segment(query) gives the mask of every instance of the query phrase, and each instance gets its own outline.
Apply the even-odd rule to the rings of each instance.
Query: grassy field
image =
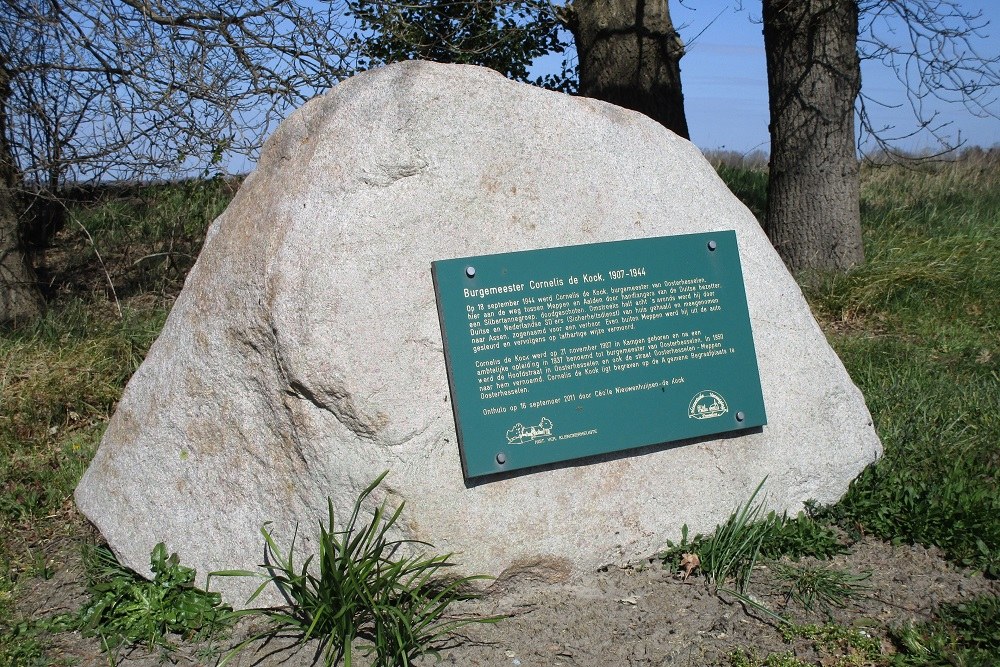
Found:
[[[867,264],[845,275],[799,277],[812,308],[855,381],[863,391],[885,447],[885,458],[856,481],[846,499],[828,511],[846,526],[855,526],[888,539],[938,545],[959,563],[982,570],[994,578],[1000,575],[1000,498],[996,474],[1000,458],[1000,247],[1000,163],[981,159],[906,168],[865,165],[862,180],[862,210]],[[766,176],[763,172],[720,167],[720,173],[754,213],[761,215],[766,201]]]
[[[819,545],[831,529],[850,536],[875,535],[888,541],[939,547],[953,563],[973,576],[998,577],[1000,568],[1000,298],[1000,158],[990,156],[911,168],[864,166],[862,210],[868,263],[847,275],[800,277],[811,306],[867,401],[885,447],[885,457],[862,474],[839,505],[817,509],[808,526],[793,524],[776,528]],[[33,328],[0,334],[0,667],[44,664],[45,626],[14,613],[26,582],[53,575],[53,555],[68,542],[84,541],[85,526],[72,504],[72,491],[94,451],[122,389],[160,329],[208,225],[232,195],[233,183],[209,181],[92,193],[74,204],[70,221],[46,256],[44,270],[52,290],[48,315]],[[934,622],[895,631],[897,653],[864,664],[1000,664],[1000,601],[993,595],[959,607],[941,607]],[[719,166],[721,175],[757,215],[764,208],[766,175],[761,170]],[[797,663],[746,657],[746,665]]]

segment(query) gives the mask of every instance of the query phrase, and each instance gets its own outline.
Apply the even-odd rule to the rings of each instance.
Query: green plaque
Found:
[[[644,446],[764,426],[766,417],[734,230],[593,244],[436,261],[432,267],[462,465],[466,479]]]

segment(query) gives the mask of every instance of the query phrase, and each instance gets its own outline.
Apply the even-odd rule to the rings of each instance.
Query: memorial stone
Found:
[[[678,537],[684,523],[694,532],[711,531],[767,477],[764,490],[771,508],[796,512],[807,499],[835,502],[855,476],[882,452],[864,401],[814,320],[799,289],[749,211],[732,195],[695,147],[637,112],[515,83],[482,68],[407,62],[355,76],[291,115],[268,140],[256,169],[209,231],[203,249],[157,341],[129,383],[75,497],[125,565],[146,573],[151,549],[162,540],[203,578],[215,569],[252,568],[264,560],[260,526],[270,520],[278,543],[285,547],[299,523],[299,555],[314,550],[317,523],[326,517],[328,497],[345,517],[360,490],[386,469],[391,472],[373,500],[407,501],[396,536],[428,541],[471,574],[534,570],[538,577],[555,577],[645,558]],[[762,427],[557,461],[467,481],[463,475],[431,268],[438,261],[584,245],[709,233],[731,234],[736,241],[766,420]],[[707,382],[689,388],[685,405],[699,415],[722,411]],[[259,582],[230,578],[213,581],[228,601],[241,606]],[[652,417],[639,400],[614,403],[613,418],[635,427]],[[271,589],[258,602],[281,603]],[[532,438],[533,423],[512,438]],[[552,279],[539,263],[538,280]]]

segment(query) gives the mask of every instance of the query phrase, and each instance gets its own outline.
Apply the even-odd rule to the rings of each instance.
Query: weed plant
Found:
[[[732,514],[726,522],[718,526],[711,536],[702,540],[697,550],[702,570],[709,582],[720,588],[730,580],[734,581],[737,592],[745,593],[754,566],[759,556],[761,546],[769,533],[774,530],[775,518],[773,513],[765,515],[764,501],[755,502],[765,480],[762,480],[745,504]]]
[[[772,567],[777,577],[787,583],[786,599],[794,600],[808,610],[816,608],[828,612],[833,608],[844,608],[850,600],[866,593],[868,587],[865,582],[872,576],[869,572],[857,574],[834,568],[814,565],[776,563]]]
[[[898,630],[893,637],[900,649],[892,664],[902,666],[931,665],[1000,665],[1000,597],[986,596],[967,602],[945,606],[937,611],[937,617],[934,621],[920,625],[910,624]]]
[[[88,636],[99,636],[105,648],[114,648],[124,643],[173,648],[169,635],[177,635],[186,640],[205,639],[226,628],[233,618],[231,608],[223,604],[219,593],[207,592],[195,587],[196,570],[181,565],[177,554],[168,555],[164,543],[158,543],[151,553],[151,568],[154,578],[150,581],[123,567],[106,547],[95,547],[90,558],[88,587],[91,597],[74,619],[65,619],[68,625]]]
[[[682,526],[682,539],[679,545],[668,544],[668,549],[662,556],[665,566],[677,568],[684,554],[692,553],[698,556],[698,569],[717,590],[731,580],[739,593],[745,592],[753,568],[759,556],[762,543],[774,529],[776,519],[774,513],[765,514],[764,501],[755,502],[766,478],[757,487],[748,500],[709,536],[697,535],[689,542],[687,525]]]
[[[151,553],[152,582],[121,565],[106,546],[88,548],[85,558],[90,598],[78,612],[25,620],[0,621],[0,667],[22,667],[51,664],[44,653],[43,638],[66,631],[80,631],[83,635],[100,638],[103,651],[110,652],[124,645],[144,645],[148,648],[161,647],[169,652],[177,647],[171,640],[172,634],[184,640],[204,640],[215,636],[227,629],[233,619],[231,608],[222,604],[220,594],[204,592],[194,586],[195,570],[180,565],[177,554],[168,555],[164,543],[159,543]]]
[[[682,526],[681,544],[668,543],[668,549],[661,555],[665,565],[673,569],[678,569],[684,554],[690,553],[698,556],[698,569],[717,589],[732,581],[738,594],[746,593],[753,568],[760,558],[774,560],[784,557],[796,559],[803,557],[828,558],[845,551],[846,547],[841,543],[833,529],[820,523],[802,511],[793,519],[784,514],[779,516],[773,511],[765,513],[765,502],[756,500],[767,478],[764,478],[746,502],[709,536],[697,535],[689,541],[687,525]]]
[[[360,523],[362,506],[388,473],[384,472],[359,494],[345,528],[337,530],[332,501],[328,501],[328,524],[320,524],[319,552],[315,564],[312,555],[297,567],[294,554],[295,532],[286,555],[282,553],[266,524],[262,530],[268,553],[263,574],[244,571],[219,571],[218,576],[261,576],[264,580],[247,603],[252,603],[266,587],[274,586],[290,604],[280,609],[254,609],[237,613],[263,615],[274,623],[270,629],[241,643],[225,660],[223,664],[252,643],[265,638],[292,634],[303,642],[318,639],[327,667],[343,662],[348,667],[352,665],[355,640],[362,640],[361,651],[374,657],[374,667],[405,667],[420,655],[435,653],[434,642],[469,622],[495,622],[498,618],[446,617],[450,604],[477,597],[468,587],[478,576],[442,579],[446,569],[452,566],[449,556],[403,555],[404,548],[431,546],[414,540],[393,539],[389,536],[402,511],[402,504],[390,512],[385,501],[376,509],[367,525]]]
[[[785,557],[795,560],[805,557],[811,557],[825,560],[848,551],[847,547],[829,523],[817,520],[813,515],[816,510],[808,503],[809,512],[800,511],[794,518],[788,517],[786,512],[779,518],[773,519],[772,529],[767,532],[760,548],[761,557],[772,560],[776,560]]]
[[[819,657],[819,662],[802,660],[792,651],[771,654],[762,658],[753,650],[747,651],[740,649],[730,654],[729,660],[731,667],[807,667],[817,664],[832,667],[865,667],[888,664],[886,658],[883,654],[879,640],[860,630],[831,623],[822,625],[809,624],[805,625],[785,624],[782,629],[783,638],[788,643],[805,641],[810,644],[811,651]]]

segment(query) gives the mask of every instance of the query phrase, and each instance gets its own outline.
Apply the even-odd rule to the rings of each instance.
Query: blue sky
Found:
[[[686,7],[674,0],[670,4],[672,17],[689,49],[680,63],[686,110],[692,141],[703,149],[723,148],[743,152],[768,149],[768,112],[765,59],[760,19],[760,3],[755,0],[744,1],[742,11],[734,9],[735,0],[690,0]],[[888,68],[876,62],[864,62],[862,73],[863,93],[898,108],[887,108],[869,105],[868,109],[878,127],[894,126],[896,135],[906,134],[917,127],[902,86]],[[950,122],[944,133],[953,141],[959,136],[970,145],[991,146],[1000,144],[1000,118],[977,118],[960,104],[937,104],[938,121]],[[984,55],[996,55],[1000,50],[1000,3],[996,0],[968,0],[960,3],[963,9],[983,12],[983,17],[990,20],[987,38],[979,41]],[[899,142],[899,146],[908,150],[938,149],[939,145],[932,135],[922,134]],[[1000,102],[994,94],[990,110],[1000,116]]]
[[[683,0],[670,0],[671,17],[687,46],[687,53],[680,63],[686,113],[692,141],[703,150],[723,149],[748,154],[757,150],[769,152],[767,83],[759,0]],[[905,89],[890,70],[879,63],[864,62],[862,74],[863,93],[889,106],[869,105],[868,110],[876,127],[893,127],[888,135],[906,135],[918,126],[906,98]],[[960,138],[967,145],[990,147],[1000,144],[1000,119],[994,117],[978,118],[959,103],[937,104],[937,124],[948,123],[943,134],[952,145]],[[984,56],[1000,56],[1000,0],[960,0],[962,9],[981,13],[990,22],[978,44]],[[917,152],[939,152],[942,144],[925,132],[894,144],[897,148]],[[561,57],[547,56],[536,61],[533,76],[557,69]],[[252,162],[237,158],[228,165],[233,174],[248,170]],[[996,116],[1000,116],[999,88],[993,96],[989,109]]]

